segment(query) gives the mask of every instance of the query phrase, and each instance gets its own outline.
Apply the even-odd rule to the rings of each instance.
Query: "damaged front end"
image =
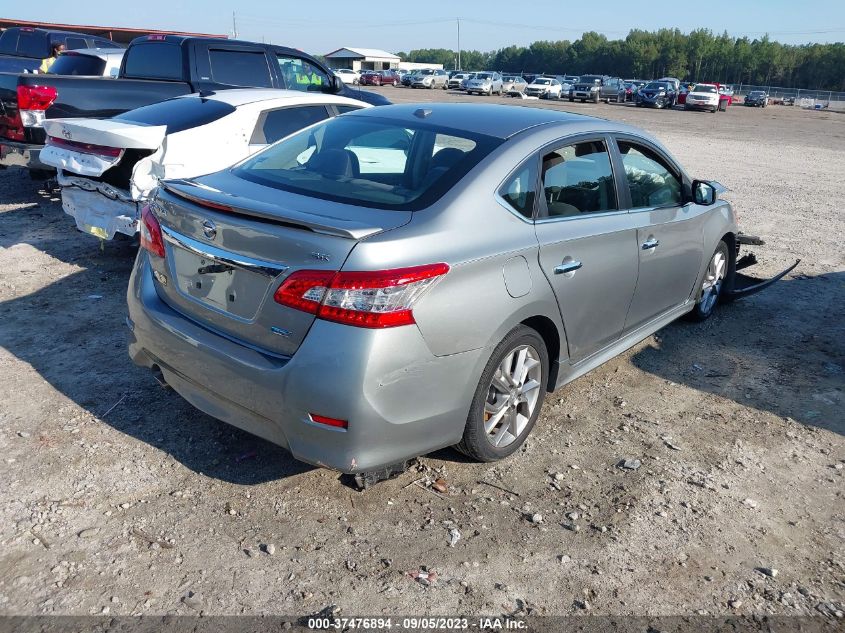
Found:
[[[762,246],[766,244],[760,237],[739,233],[736,238],[735,273],[730,287],[725,289],[722,297],[723,301],[731,301],[752,295],[774,284],[797,267],[801,260],[797,259],[793,264],[773,277],[766,279],[757,278],[740,272],[758,264],[757,256],[752,252],[740,256],[740,251],[743,246]]]

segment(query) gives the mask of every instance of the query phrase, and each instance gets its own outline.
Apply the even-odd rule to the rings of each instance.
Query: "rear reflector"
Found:
[[[314,314],[321,319],[367,328],[383,328],[414,324],[413,305],[450,269],[446,263],[439,263],[422,266],[380,271],[362,272],[302,270],[294,272],[283,282],[274,295],[275,301],[283,305]]]
[[[310,412],[309,416],[311,420],[316,423],[337,428],[348,429],[348,421],[344,420],[336,419],[311,413]]]
[[[232,206],[214,202],[188,194],[184,192],[172,189],[165,186],[164,188],[168,193],[202,207],[225,212],[235,212]]]
[[[161,229],[158,220],[152,212],[149,205],[145,205],[142,209],[140,227],[140,246],[149,252],[159,257],[165,257],[165,251]]]
[[[49,136],[47,143],[52,145],[65,147],[81,153],[93,154],[113,158],[120,157],[124,149],[85,143],[63,139],[57,137]]]

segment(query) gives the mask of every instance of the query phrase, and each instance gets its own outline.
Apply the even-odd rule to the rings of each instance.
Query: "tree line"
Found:
[[[790,45],[773,41],[767,36],[757,39],[731,37],[726,32],[718,36],[708,29],[699,29],[686,34],[677,29],[646,30],[630,30],[626,38],[611,40],[598,32],[586,32],[578,40],[536,41],[527,47],[511,46],[489,52],[461,51],[460,62],[463,69],[493,69],[507,72],[581,75],[592,73],[643,79],[672,76],[691,81],[716,81],[732,84],[749,84],[807,89],[845,91],[845,43]],[[457,53],[449,49],[417,49],[398,53],[403,62],[441,63],[447,69],[456,68]]]

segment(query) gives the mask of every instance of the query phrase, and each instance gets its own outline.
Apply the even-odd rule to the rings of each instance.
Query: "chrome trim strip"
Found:
[[[287,266],[232,253],[209,244],[203,243],[183,235],[177,233],[171,229],[162,226],[161,230],[165,240],[199,256],[208,258],[230,266],[274,278],[288,270]]]

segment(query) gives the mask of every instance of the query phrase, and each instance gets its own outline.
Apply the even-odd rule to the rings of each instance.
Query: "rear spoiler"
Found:
[[[162,189],[173,196],[210,209],[256,218],[279,224],[293,226],[319,233],[358,240],[383,231],[385,227],[348,219],[307,213],[283,208],[263,202],[236,196],[188,179],[174,179],[161,182]]]

